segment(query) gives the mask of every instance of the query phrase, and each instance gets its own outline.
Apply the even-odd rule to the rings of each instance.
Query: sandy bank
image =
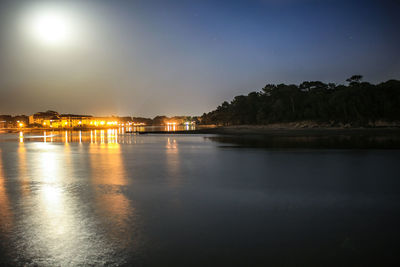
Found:
[[[200,129],[189,131],[177,131],[173,132],[167,131],[148,131],[140,133],[142,134],[211,134],[228,135],[249,136],[254,135],[277,136],[314,136],[337,135],[391,135],[395,134],[400,136],[400,127],[382,127],[360,128],[329,127],[301,128],[295,127],[291,127],[287,125],[279,125],[276,124],[272,125],[250,125],[228,126]]]

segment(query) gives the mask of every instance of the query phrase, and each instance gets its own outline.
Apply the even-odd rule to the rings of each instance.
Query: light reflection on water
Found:
[[[5,234],[9,232],[12,225],[12,216],[10,208],[8,193],[5,185],[6,181],[6,178],[4,174],[3,167],[1,148],[0,149],[0,216],[0,233],[4,231]]]
[[[181,177],[180,170],[180,165],[181,161],[179,155],[178,143],[176,139],[168,137],[167,139],[166,150],[167,157],[166,158],[168,177],[170,178],[169,185],[172,186],[179,186]]]
[[[21,191],[22,194],[28,196],[30,192],[30,181],[28,175],[28,171],[29,173],[26,156],[26,150],[25,145],[22,141],[18,146],[18,150],[17,152],[19,156],[18,157],[18,168],[17,173],[18,171],[19,180]]]
[[[115,129],[71,132],[67,131],[25,134],[21,143],[18,133],[13,136],[13,142],[0,142],[0,263],[16,265],[63,266],[91,265],[204,266],[290,265],[319,266],[339,265],[343,262],[361,265],[379,257],[383,251],[394,252],[399,236],[397,215],[400,210],[399,193],[400,183],[396,176],[399,151],[275,151],[221,146],[201,136],[140,136],[125,134]],[[380,178],[384,170],[386,179]]]
[[[46,130],[42,131],[38,130],[30,133],[21,131],[19,133],[19,142],[23,143],[25,140],[30,141],[38,141],[46,143],[49,142],[56,142],[69,143],[73,142],[80,143],[124,143],[124,141],[128,142],[131,140],[131,136],[126,133],[134,134],[139,132],[150,131],[167,131],[167,132],[196,130],[196,127],[192,125],[168,125],[164,126],[150,126],[146,127],[142,126],[124,127],[112,129],[76,130]],[[120,138],[124,140],[119,141]]]
[[[47,143],[66,143],[64,144],[73,143],[90,143],[94,144],[101,143],[99,144],[112,143],[118,143],[121,141],[119,139],[121,134],[123,140],[125,139],[122,134],[120,129],[103,129],[101,130],[79,131],[66,130],[48,131],[39,132],[35,133],[25,133],[21,131],[19,134],[19,139],[20,143],[24,143],[26,141],[31,141]]]
[[[109,140],[107,144],[102,143],[100,146],[89,146],[90,160],[90,169],[92,170],[91,181],[95,189],[95,200],[98,211],[101,213],[104,223],[109,224],[111,231],[107,232],[107,236],[125,247],[129,246],[129,233],[125,232],[128,228],[128,219],[133,217],[135,211],[130,202],[123,193],[123,190],[128,183],[122,158],[120,144],[114,142]],[[114,137],[109,135],[109,139]]]
[[[134,208],[130,206],[130,202],[122,193],[121,187],[127,184],[124,166],[122,161],[120,147],[113,132],[105,133],[100,131],[101,140],[100,144],[94,144],[77,151],[76,143],[69,143],[75,138],[69,138],[66,131],[63,145],[57,145],[47,142],[45,136],[43,142],[30,142],[20,143],[17,149],[16,178],[22,193],[17,201],[18,212],[14,226],[15,232],[11,238],[15,247],[13,257],[17,264],[23,264],[32,260],[35,264],[52,266],[57,265],[63,266],[89,263],[94,264],[122,264],[125,258],[111,258],[120,249],[129,246],[129,239],[126,233],[128,216],[134,214]],[[10,232],[13,225],[9,198],[6,183],[12,182],[3,173],[5,168],[1,159],[3,154],[0,149],[0,229],[5,232]],[[76,158],[76,153],[84,153],[84,159],[80,162],[80,157]],[[83,176],[74,171],[85,171]],[[88,199],[93,202],[86,203]]]
[[[107,250],[107,242],[97,238],[92,223],[87,220],[84,207],[78,196],[72,190],[75,184],[71,172],[74,167],[71,161],[71,151],[68,143],[63,147],[42,143],[32,143],[20,156],[27,154],[28,160],[29,178],[31,182],[31,195],[23,197],[20,201],[24,208],[17,223],[16,242],[18,253],[16,259],[23,262],[28,258],[35,258],[35,264],[44,265],[72,265],[84,263],[88,259],[92,259],[94,263],[99,259],[97,250],[92,250],[101,244],[97,249]],[[91,241],[95,241],[94,246]]]

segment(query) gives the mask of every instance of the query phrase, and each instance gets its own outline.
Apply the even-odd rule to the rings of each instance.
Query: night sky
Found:
[[[266,83],[298,83],[308,80],[317,80],[340,83],[353,74],[363,74],[366,80],[374,83],[392,79],[400,79],[400,1],[328,1],[304,0],[190,1],[115,0],[105,1],[1,1],[0,6],[0,114],[29,114],[50,109],[65,113],[77,113],[97,115],[127,115],[152,117],[156,115],[200,115],[213,109],[225,100],[231,100],[233,96],[261,89]],[[55,45],[46,45],[33,38],[26,26],[26,21],[32,12],[47,8],[63,12],[71,24],[69,41]]]

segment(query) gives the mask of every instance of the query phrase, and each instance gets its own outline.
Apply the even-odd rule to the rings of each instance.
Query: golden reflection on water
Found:
[[[106,130],[75,131],[66,130],[60,131],[55,130],[53,131],[45,131],[37,133],[27,133],[19,132],[19,139],[20,143],[31,141],[47,143],[62,143],[66,144],[73,143],[94,143],[92,144],[119,143],[121,131],[117,129],[108,129]]]
[[[176,125],[175,124],[173,125],[167,125],[167,131],[176,131]]]
[[[97,185],[101,184],[118,185],[126,185],[127,183],[121,152],[121,148],[120,144],[116,143],[103,144],[98,145],[93,145],[89,146],[90,159],[93,170],[93,183]]]
[[[154,131],[160,130],[165,131],[171,131],[194,130],[196,126],[184,125],[186,126],[178,125],[169,125],[165,126],[156,126],[148,128],[141,126],[115,128],[111,129],[87,130],[48,130],[40,132],[19,132],[19,141],[22,143],[28,141],[42,142],[46,143],[51,142],[62,143],[66,144],[71,143],[91,143],[95,144],[116,143],[131,143],[136,134],[147,130]]]
[[[178,186],[180,183],[180,159],[179,154],[178,143],[176,139],[168,137],[167,139],[166,148],[166,153],[167,169],[169,180],[170,178],[169,184],[172,186]]]
[[[102,254],[113,255],[120,247],[127,247],[132,241],[126,231],[132,227],[129,223],[134,215],[135,210],[124,193],[125,187],[129,184],[120,142],[132,142],[136,137],[132,135],[126,136],[119,135],[122,131],[115,129],[107,130],[79,131],[44,131],[40,133],[19,133],[19,142],[13,153],[16,174],[15,187],[17,193],[11,197],[7,185],[11,180],[6,179],[2,152],[0,148],[0,232],[16,231],[17,245],[24,245],[20,250],[20,255],[37,259],[32,264],[55,266],[74,265],[86,262],[91,258],[95,258]],[[83,195],[77,191],[81,183],[88,184]],[[14,203],[21,205],[18,213],[12,214]],[[98,233],[100,223],[102,228],[107,230]],[[87,141],[88,145],[79,145]],[[13,221],[14,216],[21,216]]]
[[[24,142],[20,142],[17,152],[18,154],[18,171],[21,190],[22,194],[25,196],[29,195],[30,191],[30,181],[28,177],[28,171],[29,171],[27,163],[26,154],[26,150]]]
[[[100,130],[100,143],[103,144],[105,143],[104,132],[104,130]]]
[[[25,215],[19,222],[22,235],[20,243],[27,244],[24,248],[24,254],[39,256],[37,264],[41,265],[58,266],[73,265],[85,262],[89,258],[98,253],[92,241],[96,241],[96,245],[107,247],[100,243],[94,228],[90,226],[90,222],[85,222],[87,215],[82,210],[85,204],[69,189],[74,184],[73,170],[77,167],[72,160],[71,144],[66,143],[62,146],[37,142],[29,145],[27,153],[25,148],[19,147],[18,152],[19,162],[24,162],[27,155],[29,159],[29,177],[32,181],[32,190],[29,197],[24,196],[24,203],[26,211]],[[20,174],[25,171],[26,166],[19,164]],[[89,235],[93,238],[88,239]]]
[[[107,143],[111,144],[116,143],[118,143],[118,131],[115,129],[108,129],[107,132]]]
[[[126,198],[122,191],[124,186],[128,184],[127,180],[125,168],[123,161],[121,149],[121,145],[117,143],[116,132],[108,132],[108,143],[103,142],[99,145],[94,144],[89,146],[90,161],[92,173],[91,179],[96,192],[96,204],[108,219],[108,221],[119,226],[112,228],[109,234],[111,234],[118,237],[121,242],[127,241],[124,233],[119,231],[127,228],[127,221],[132,212],[132,208],[129,199]]]
[[[41,223],[46,225],[41,229],[45,231],[45,236],[51,236],[56,239],[70,241],[66,231],[72,228],[75,222],[71,213],[69,205],[71,204],[63,192],[60,185],[66,177],[63,166],[63,158],[60,158],[60,154],[56,152],[51,145],[37,143],[37,149],[41,151],[36,159],[34,173],[38,180],[36,181],[41,183],[39,194],[40,200],[40,209],[39,213],[42,218]],[[53,245],[50,241],[49,245]]]
[[[17,169],[16,194],[11,197],[7,187],[10,180],[6,177],[2,151],[0,147],[0,233],[6,234],[12,231],[17,240],[17,246],[21,246],[18,252],[21,257],[34,258],[32,265],[47,266],[73,266],[91,263],[90,259],[100,259],[105,255],[111,257],[120,247],[127,247],[131,241],[126,231],[131,228],[128,222],[134,212],[130,201],[123,193],[124,188],[128,183],[117,129],[116,130],[98,131],[99,139],[104,141],[98,144],[90,144],[86,146],[68,143],[75,138],[66,130],[60,137],[64,144],[51,144],[48,132],[43,133],[42,142],[27,143],[23,142],[19,143],[13,155]],[[83,195],[77,191],[82,180],[88,187],[84,189]],[[15,202],[20,206],[17,213],[13,215],[12,208]],[[83,176],[76,176],[76,170],[87,170]],[[83,133],[77,133],[77,140],[85,138]],[[88,132],[88,140],[94,137],[94,133]],[[13,216],[19,216],[17,221]],[[22,193],[17,192],[21,188]]]
[[[167,147],[167,152],[171,152],[176,153],[178,148],[178,144],[176,140],[177,139],[171,138],[168,137],[167,140],[166,149]]]
[[[9,232],[12,226],[12,213],[10,207],[10,203],[9,198],[6,187],[5,182],[6,181],[4,171],[2,159],[2,151],[0,148],[0,230],[5,232]]]

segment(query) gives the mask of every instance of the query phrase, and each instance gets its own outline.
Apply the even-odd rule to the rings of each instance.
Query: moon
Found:
[[[67,14],[61,10],[48,9],[44,9],[36,12],[30,17],[28,24],[30,33],[32,37],[43,44],[48,45],[56,46],[57,45],[64,45],[71,41],[73,31],[72,18]]]

